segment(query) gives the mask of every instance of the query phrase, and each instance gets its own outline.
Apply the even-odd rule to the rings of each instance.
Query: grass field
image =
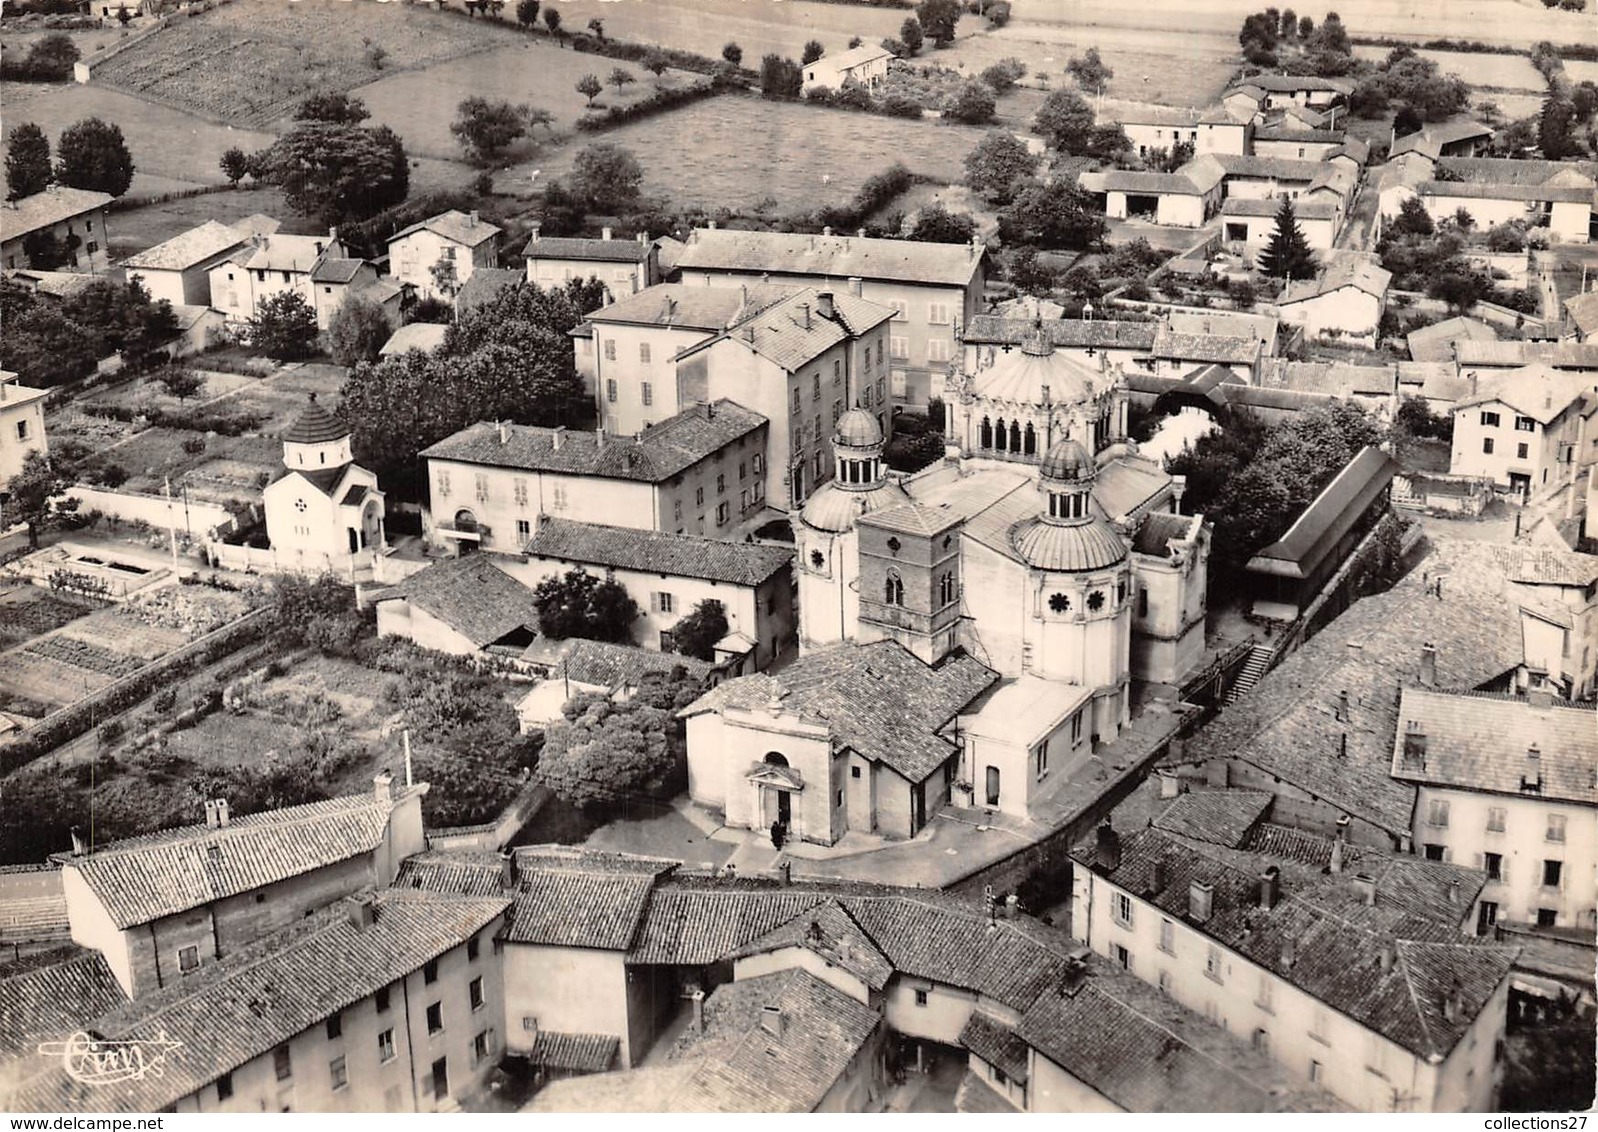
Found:
[[[984,133],[981,128],[944,125],[931,121],[909,121],[809,106],[767,102],[754,97],[724,96],[598,135],[604,141],[631,149],[644,167],[647,192],[667,194],[674,206],[747,207],[771,197],[782,212],[846,201],[866,179],[897,160],[915,172],[947,183],[963,179],[963,159]],[[535,162],[544,177],[565,174],[577,149],[594,138],[581,137]],[[532,166],[525,164],[503,176],[502,184],[524,184]]]
[[[1543,91],[1546,84],[1526,56],[1422,50],[1417,54],[1436,63],[1443,72],[1460,76],[1472,86],[1518,91]],[[1355,57],[1371,60],[1386,59],[1390,49],[1370,46],[1356,46]]]
[[[154,194],[226,181],[217,164],[222,153],[235,144],[249,151],[270,144],[273,139],[269,134],[223,126],[98,85],[52,85],[0,83],[0,95],[9,123],[32,121],[48,134],[53,146],[64,128],[86,117],[99,117],[120,126],[135,161],[135,177],[129,193],[135,195]],[[113,216],[113,233],[118,218]]]
[[[658,86],[654,76],[637,65],[561,49],[540,40],[519,37],[512,45],[387,76],[355,90],[373,112],[373,122],[387,124],[403,137],[410,155],[457,162],[463,154],[449,128],[460,100],[474,94],[545,108],[555,116],[554,131],[568,134],[586,113],[586,98],[575,90],[575,84],[589,73],[603,80],[620,64],[638,80],[619,93],[608,85],[598,101],[605,106],[624,105],[651,96]],[[509,155],[518,159],[546,146],[556,135],[541,126],[532,137]],[[688,82],[698,77],[667,70],[659,83],[667,87]]]

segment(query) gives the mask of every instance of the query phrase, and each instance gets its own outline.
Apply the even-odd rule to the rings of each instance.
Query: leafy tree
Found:
[[[135,372],[145,367],[158,347],[177,334],[177,320],[168,300],[153,301],[141,282],[120,283],[103,276],[90,283],[63,303],[63,313],[91,334],[97,357],[103,357],[115,353],[120,354],[126,366]]]
[[[1032,132],[1045,138],[1052,147],[1064,153],[1080,153],[1086,148],[1095,124],[1093,110],[1077,93],[1067,90],[1056,90],[1049,94],[1033,119]]]
[[[614,86],[619,94],[625,86],[636,82],[636,78],[628,69],[621,67],[615,67],[609,75],[607,81],[610,85]]]
[[[1420,131],[1423,127],[1424,123],[1418,111],[1412,106],[1407,103],[1399,107],[1395,115],[1393,123],[1393,134],[1394,138],[1404,137]]]
[[[95,336],[63,312],[62,305],[42,299],[29,288],[8,279],[0,279],[0,324],[5,330],[0,335],[0,368],[27,374],[31,384],[49,387],[79,378],[93,371],[99,354]]]
[[[539,126],[544,126],[548,131],[553,132],[554,116],[552,112],[540,107],[527,107],[524,111],[529,131]]]
[[[80,59],[82,53],[69,35],[57,32],[42,37],[31,46],[27,58],[27,66],[42,78],[63,79],[70,77],[74,66]]]
[[[605,41],[603,20],[597,18],[591,18],[587,24],[588,30],[592,32],[599,41],[603,43]]]
[[[593,212],[610,213],[626,208],[638,199],[643,180],[643,170],[636,157],[628,150],[610,143],[596,143],[584,147],[575,157],[569,183],[574,194]]]
[[[515,11],[518,22],[525,27],[530,27],[536,23],[540,7],[540,0],[518,0]]]
[[[1395,414],[1395,424],[1413,437],[1425,439],[1440,439],[1451,443],[1453,432],[1453,418],[1451,413],[1435,413],[1423,397],[1405,397]]]
[[[812,39],[804,45],[800,59],[801,66],[805,66],[821,58],[824,53],[824,47],[819,41]]]
[[[450,128],[470,159],[480,162],[490,160],[527,132],[528,107],[514,105],[506,101],[492,102],[479,96],[471,96],[458,103],[457,116]]]
[[[309,646],[324,654],[347,656],[364,631],[364,621],[356,606],[353,589],[329,571],[312,580],[289,575],[276,578],[272,591],[272,605],[275,636],[291,645]]]
[[[3,508],[9,522],[19,520],[28,523],[30,547],[37,548],[42,534],[56,522],[58,515],[51,501],[72,486],[72,480],[58,464],[42,452],[32,451],[25,458],[20,471],[6,484],[7,499]]]
[[[595,74],[585,74],[576,85],[576,90],[586,97],[588,105],[592,106],[594,98],[603,92],[603,85]]]
[[[1306,49],[1313,54],[1320,53],[1332,53],[1350,57],[1352,50],[1351,40],[1337,12],[1327,12],[1321,23],[1306,40]]]
[[[664,53],[657,48],[649,48],[641,61],[641,65],[659,79],[669,66],[669,62]]]
[[[1432,277],[1427,284],[1426,292],[1429,297],[1445,302],[1452,311],[1461,312],[1470,308],[1477,302],[1488,297],[1492,290],[1492,280],[1484,274],[1469,268],[1461,263]]]
[[[677,763],[672,741],[673,722],[669,712],[634,701],[617,704],[601,694],[576,696],[564,709],[568,718],[549,727],[537,772],[539,780],[566,800],[584,810],[623,804],[639,793],[658,794],[666,785]]]
[[[1026,76],[1028,69],[1020,60],[1013,57],[1008,57],[985,68],[980,75],[981,80],[992,88],[996,95],[1002,95],[1013,89],[1020,80]]]
[[[904,45],[907,56],[913,57],[918,54],[924,44],[925,38],[921,24],[914,16],[906,18],[901,26],[899,40]]]
[[[803,72],[800,65],[791,60],[775,54],[768,54],[762,58],[761,73],[761,90],[764,97],[778,99],[790,99],[799,97],[803,86]]]
[[[1072,181],[1059,177],[1051,185],[1035,181],[1019,191],[1011,202],[999,213],[1000,237],[1007,244],[1030,244],[1042,248],[1085,250],[1101,243],[1107,226],[1104,215],[1094,209],[1091,197]]]
[[[729,41],[722,49],[721,56],[725,61],[735,66],[741,65],[744,50],[735,42]]]
[[[322,91],[305,98],[299,105],[294,116],[295,121],[314,121],[356,126],[370,117],[370,112],[361,99],[342,91]]]
[[[222,155],[219,161],[219,166],[227,178],[230,185],[237,186],[250,171],[250,163],[249,156],[242,148],[235,146],[227,149]]]
[[[1023,141],[1008,130],[996,129],[989,131],[967,155],[964,161],[967,185],[991,203],[1004,204],[1011,200],[1018,186],[1030,180],[1042,160],[1041,155],[1031,152]]]
[[[1580,151],[1579,143],[1575,139],[1576,113],[1572,102],[1555,88],[1551,88],[1538,119],[1538,145],[1544,159],[1552,161],[1561,160]]]
[[[1388,232],[1394,236],[1431,236],[1435,230],[1434,222],[1424,204],[1418,197],[1410,196],[1403,201],[1398,214],[1388,226]]]
[[[380,349],[392,334],[393,330],[387,315],[375,302],[358,294],[346,299],[331,317],[328,333],[330,354],[337,364],[352,367],[361,363],[371,363],[377,359]]]
[[[910,238],[917,241],[957,244],[970,244],[975,231],[975,220],[967,213],[950,213],[941,203],[934,202],[921,209]]]
[[[43,191],[53,181],[49,142],[41,128],[32,122],[18,124],[6,137],[7,147],[5,170],[9,200],[16,200]]]
[[[1065,71],[1073,77],[1081,89],[1095,95],[1102,95],[1107,90],[1109,81],[1114,75],[1114,71],[1103,62],[1096,47],[1089,47],[1082,57],[1070,58]]]
[[[314,354],[318,330],[316,312],[298,292],[282,292],[264,299],[259,303],[256,315],[249,320],[251,344],[266,355],[277,360],[299,360]]]
[[[672,629],[672,637],[677,652],[704,661],[714,661],[714,646],[728,634],[729,624],[723,603],[714,599],[704,599],[697,603],[692,611],[680,619]]]
[[[205,380],[199,373],[184,367],[171,367],[161,373],[157,379],[168,394],[178,399],[180,403],[200,392],[205,387]]]
[[[552,5],[543,11],[543,19],[549,33],[558,37],[561,35],[562,14]]]
[[[993,121],[996,108],[995,95],[990,87],[979,80],[973,79],[966,81],[961,87],[948,111],[948,117],[963,124],[974,125],[986,124]]]
[[[266,158],[270,178],[279,185],[293,210],[329,225],[369,215],[402,200],[408,187],[408,168],[402,143],[387,127],[370,128],[308,120],[290,131],[273,144]]]
[[[1253,308],[1257,300],[1257,291],[1251,282],[1245,279],[1233,284],[1230,290],[1230,296],[1239,310],[1249,310]]]
[[[1511,253],[1524,251],[1527,243],[1525,226],[1523,222],[1510,220],[1493,226],[1486,232],[1486,242],[1490,251],[1501,253]]]
[[[611,575],[603,578],[575,567],[564,575],[553,575],[540,582],[534,590],[534,602],[539,614],[539,632],[549,639],[556,640],[578,637],[615,643],[632,643],[632,623],[641,615],[641,611],[622,585]]]
[[[22,240],[22,248],[27,266],[35,270],[50,271],[66,265],[71,257],[71,249],[49,229],[42,229],[26,234]]]
[[[1290,8],[1282,10],[1280,25],[1280,38],[1287,39],[1295,37],[1297,33],[1298,23],[1297,14]]]
[[[939,47],[946,47],[955,39],[957,23],[961,15],[960,0],[921,0],[915,10],[922,31]]]
[[[126,192],[132,181],[135,166],[119,126],[92,117],[80,121],[63,131],[57,143],[56,181],[62,185],[119,196]]]
[[[1313,277],[1318,265],[1316,258],[1297,222],[1291,199],[1284,197],[1276,216],[1276,226],[1265,249],[1260,256],[1259,264],[1261,272],[1268,277],[1282,279],[1304,279]]]
[[[1298,37],[1302,40],[1309,40],[1315,29],[1315,23],[1311,16],[1306,15],[1300,18],[1298,26]]]

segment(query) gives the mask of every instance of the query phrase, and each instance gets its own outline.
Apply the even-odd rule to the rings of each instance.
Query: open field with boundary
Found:
[[[985,132],[982,128],[946,125],[930,120],[914,121],[729,95],[708,100],[590,138],[585,136],[501,176],[501,187],[525,185],[531,168],[540,168],[544,177],[565,174],[580,147],[595,139],[632,149],[644,167],[646,192],[668,194],[674,206],[747,207],[771,197],[781,212],[812,208],[849,199],[866,179],[898,160],[913,172],[948,183],[964,179],[962,160]]]
[[[1521,91],[1543,91],[1546,84],[1527,56],[1422,50],[1416,53],[1436,63],[1443,72],[1459,76],[1472,86]],[[1391,49],[1360,44],[1354,48],[1356,57],[1369,60],[1385,59]]]

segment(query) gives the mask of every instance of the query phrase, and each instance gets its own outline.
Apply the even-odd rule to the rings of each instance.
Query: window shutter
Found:
[[[659,604],[659,594],[652,592],[650,596],[650,609],[652,613],[657,613],[660,611]]]

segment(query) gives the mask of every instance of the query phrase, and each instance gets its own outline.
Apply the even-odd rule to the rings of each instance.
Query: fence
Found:
[[[427,831],[428,846],[433,850],[476,851],[498,851],[515,838],[532,818],[540,811],[553,795],[549,789],[535,782],[529,782],[494,822],[471,826],[439,828]]]
[[[174,527],[190,536],[210,538],[234,528],[234,516],[222,505],[185,499],[181,494],[170,496],[101,488],[78,484],[65,493],[80,500],[80,512],[97,511],[108,517],[132,523],[143,522],[154,528],[165,530]]]
[[[1493,497],[1492,482],[1487,478],[1438,473],[1414,473],[1407,475],[1395,475],[1392,488],[1393,506],[1413,510],[1424,510],[1479,516]]]

